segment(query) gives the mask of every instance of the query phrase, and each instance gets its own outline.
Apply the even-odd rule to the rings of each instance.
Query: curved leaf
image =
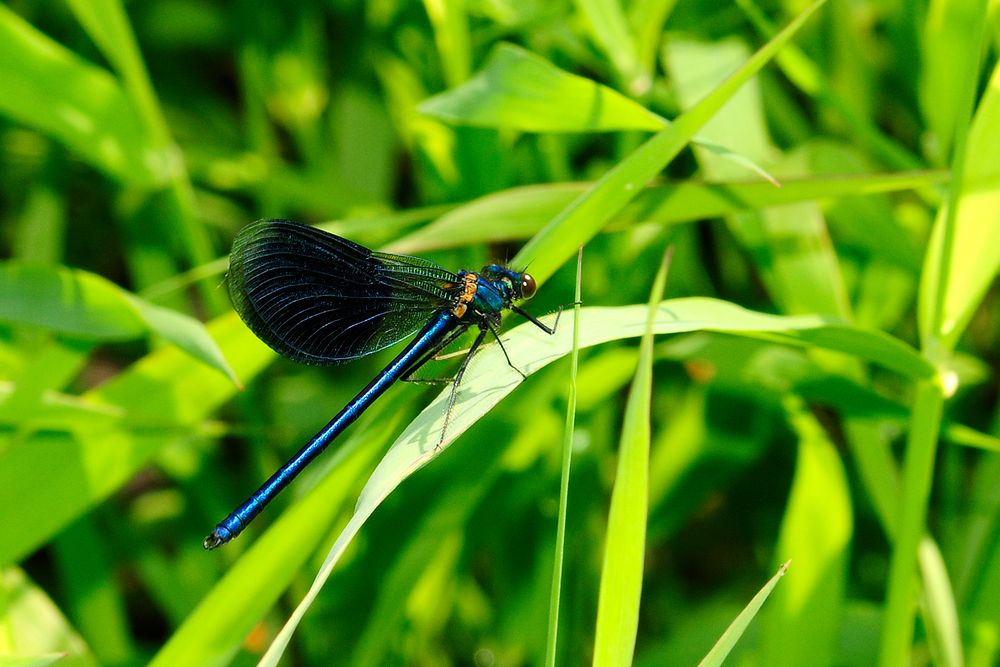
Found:
[[[296,627],[348,545],[377,507],[403,480],[441,453],[448,445],[514,390],[525,379],[508,365],[497,345],[489,345],[469,364],[450,419],[447,433],[441,438],[449,392],[447,388],[411,422],[379,463],[360,495],[354,515],[338,537],[310,589],[259,664],[276,665]],[[782,317],[754,312],[724,301],[702,298],[666,300],[658,305],[651,329],[658,334],[706,330],[777,339],[787,343],[848,353],[914,377],[931,377],[935,368],[908,345],[880,332],[863,330],[815,316]],[[527,322],[503,336],[506,352],[527,376],[570,353],[573,335],[569,327],[562,327],[549,337]],[[646,304],[613,308],[590,307],[580,310],[580,348],[622,339],[640,337],[646,329],[649,308]]]
[[[631,129],[644,130],[661,130],[667,122],[644,107],[610,88],[558,68],[543,58],[512,44],[502,43],[493,50],[482,69],[464,84],[426,100],[417,107],[420,112],[448,121],[475,126],[512,129],[533,132],[594,132]]]
[[[165,152],[153,150],[155,143],[121,86],[108,72],[88,63],[27,23],[4,5],[0,5],[0,108],[1,113],[64,144],[90,164],[122,182],[141,185],[155,185],[165,182],[172,161]]]
[[[0,266],[0,321],[36,326],[64,335],[92,340],[129,340],[153,333],[176,345],[195,358],[224,373],[238,383],[222,352],[209,335],[201,322],[187,315],[146,302],[98,275],[75,269],[23,265],[8,263]]]

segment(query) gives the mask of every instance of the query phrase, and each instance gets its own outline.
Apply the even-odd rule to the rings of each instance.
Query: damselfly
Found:
[[[229,292],[236,311],[255,334],[278,353],[298,362],[316,365],[337,364],[378,352],[417,332],[409,344],[315,436],[253,494],[220,523],[204,541],[205,549],[213,549],[237,537],[255,516],[315,458],[397,380],[411,380],[413,373],[474,325],[479,331],[453,379],[444,425],[445,430],[461,379],[471,358],[490,332],[497,338],[502,311],[510,309],[550,335],[555,331],[513,304],[515,300],[532,298],[537,288],[533,276],[490,263],[477,273],[463,270],[452,273],[425,259],[375,252],[343,238],[285,219],[257,221],[241,230],[234,241],[227,278]]]

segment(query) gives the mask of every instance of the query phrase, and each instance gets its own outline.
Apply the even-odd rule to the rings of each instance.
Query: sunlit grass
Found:
[[[93,665],[304,664],[721,664],[724,659],[772,665],[994,664],[1000,659],[998,454],[996,277],[1000,266],[1000,76],[986,3],[931,3],[924,12],[878,3],[801,4],[622,2],[237,5],[29,1],[0,8],[0,507],[0,663]],[[229,311],[222,283],[230,241],[240,225],[265,217],[301,218],[375,248],[422,255],[454,270],[506,260],[540,279],[539,296],[521,306],[546,321],[581,288],[585,304],[551,338],[510,318],[502,339],[519,376],[491,344],[470,363],[443,446],[435,449],[447,394],[396,386],[236,542],[210,555],[200,547],[205,533],[379,371],[392,352],[339,367],[312,370],[279,360]],[[653,287],[666,245],[675,247],[664,296]],[[585,243],[580,285],[570,260]]]

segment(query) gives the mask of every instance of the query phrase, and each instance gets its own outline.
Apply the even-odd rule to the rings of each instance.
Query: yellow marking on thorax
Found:
[[[464,290],[458,297],[455,305],[453,308],[453,314],[460,319],[464,316],[468,309],[468,305],[476,295],[477,289],[478,274],[472,273],[468,273],[463,276],[464,282]]]

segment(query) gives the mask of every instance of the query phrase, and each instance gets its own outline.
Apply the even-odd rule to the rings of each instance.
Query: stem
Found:
[[[578,252],[577,276],[574,311],[573,346],[572,348],[570,378],[567,403],[567,413],[563,449],[559,507],[550,600],[549,624],[547,638],[545,663],[546,667],[554,667],[555,663],[558,630],[563,558],[564,554],[566,519],[568,504],[568,492],[575,424],[577,393],[576,381],[578,366],[581,290],[582,260],[583,249],[581,245]]]
[[[917,592],[917,559],[919,543],[925,532],[925,521],[932,480],[943,406],[943,394],[937,380],[921,381],[917,386],[906,449],[896,536],[890,567],[889,585],[883,623],[879,665],[886,667],[909,664],[912,640]]]

